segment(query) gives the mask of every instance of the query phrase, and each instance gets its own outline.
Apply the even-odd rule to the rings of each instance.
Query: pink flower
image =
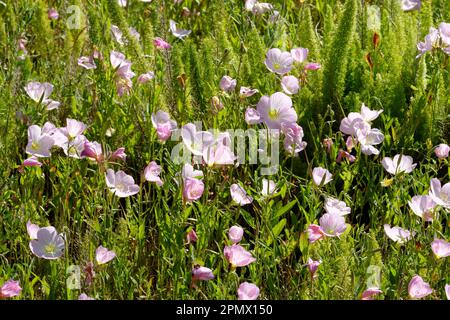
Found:
[[[156,130],[157,132],[158,138],[160,141],[164,141],[168,140],[171,136],[174,129],[175,130],[177,126],[177,125],[176,121],[170,119],[170,115],[167,113],[163,111],[160,110],[155,113],[152,113],[151,118],[153,126]]]
[[[254,284],[246,282],[244,282],[240,284],[240,285],[237,292],[238,296],[238,300],[256,300],[258,297],[260,293],[260,289]]]
[[[269,196],[273,194],[277,191],[276,184],[273,180],[263,179],[262,180],[262,187],[261,194],[264,196]]]
[[[283,90],[286,94],[292,95],[293,94],[297,94],[300,88],[299,82],[298,78],[297,78],[293,76],[284,76],[281,81],[281,85]]]
[[[411,232],[405,229],[396,226],[391,228],[389,224],[385,224],[384,226],[384,230],[387,236],[392,240],[401,244],[409,240],[412,236]]]
[[[21,294],[22,290],[22,289],[19,284],[19,281],[15,281],[11,279],[7,281],[0,287],[0,298],[9,298],[17,296]]]
[[[198,237],[194,229],[191,229],[188,233],[186,237],[187,237],[187,242],[188,244],[192,242],[196,242],[198,239]]]
[[[97,162],[101,162],[103,159],[102,145],[95,141],[93,142],[85,141],[84,145],[84,149],[79,156],[83,157],[87,157],[97,161]]]
[[[232,226],[229,230],[228,234],[231,241],[235,244],[241,241],[244,233],[244,229],[238,226]]]
[[[214,166],[229,165],[233,165],[235,160],[237,159],[230,147],[222,142],[218,142],[207,146],[203,149],[203,159],[206,164],[211,167]]]
[[[27,229],[27,233],[29,234],[30,239],[37,239],[37,233],[40,228],[38,225],[32,224],[30,220],[29,219],[26,225]]]
[[[145,169],[144,172],[145,178],[147,181],[154,182],[158,185],[156,186],[162,186],[163,182],[159,176],[161,172],[161,166],[159,166],[155,161],[151,161]]]
[[[92,69],[96,69],[96,65],[94,61],[92,56],[86,57],[88,56],[83,56],[78,59],[78,65],[88,70]]]
[[[22,165],[24,166],[33,167],[41,167],[42,165],[42,164],[38,159],[37,157],[33,156],[30,157],[24,160]]]
[[[419,275],[415,275],[411,280],[409,283],[408,288],[408,292],[410,297],[414,299],[419,299],[427,296],[431,294],[433,291],[428,283],[424,282],[424,281]]]
[[[362,294],[361,300],[371,300],[375,299],[373,297],[376,295],[383,293],[383,291],[378,288],[374,287],[373,287],[366,289]]]
[[[126,197],[131,196],[138,193],[140,188],[135,183],[133,177],[120,170],[115,173],[112,169],[108,169],[105,175],[106,181],[107,186],[112,193],[119,197]]]
[[[446,144],[439,144],[439,145],[435,150],[435,155],[439,158],[445,158],[449,157],[450,147]]]
[[[310,243],[314,243],[316,241],[321,239],[325,236],[323,231],[320,226],[315,224],[310,224],[307,231],[308,233],[308,239]]]
[[[265,96],[261,97],[257,105],[257,110],[261,116],[262,121],[266,124],[269,129],[281,129],[281,123],[295,123],[297,120],[297,115],[295,110],[292,106],[292,101],[290,97],[285,94],[280,92],[276,92],[269,97]]]
[[[377,145],[383,142],[384,136],[382,132],[378,129],[371,129],[365,130],[368,128],[366,127],[363,129],[356,129],[356,133],[357,139],[361,145],[361,152],[366,155],[379,155],[379,150],[374,147],[374,145]]]
[[[95,300],[94,298],[90,297],[84,293],[83,293],[79,295],[78,300]]]
[[[395,155],[393,159],[392,159],[388,157],[383,158],[382,163],[383,166],[386,170],[387,171],[393,175],[396,175],[403,172],[408,173],[412,172],[416,166],[415,162],[413,165],[413,160],[411,156],[402,155],[396,154],[398,155]]]
[[[183,191],[183,197],[185,201],[190,202],[200,199],[203,193],[204,189],[204,185],[203,181],[198,179],[192,178],[188,178],[184,180]]]
[[[51,20],[55,20],[59,18],[59,16],[58,12],[55,8],[51,8],[49,9],[48,10],[48,18]]]
[[[426,195],[422,196],[423,195],[417,195],[419,196],[415,196],[410,200],[412,201],[408,201],[408,204],[413,212],[418,216],[422,218],[426,221],[432,221],[433,219],[433,211],[436,206],[436,204],[434,201],[430,196]]]
[[[99,265],[108,263],[109,261],[113,260],[116,256],[115,252],[104,247],[100,245],[96,250],[95,252],[96,256],[96,260]]]
[[[51,226],[47,227],[41,228],[36,232],[36,238],[31,240],[29,243],[29,246],[33,254],[40,258],[52,260],[57,259],[62,256],[63,252],[65,248],[65,242],[63,236],[57,232],[55,228]]]
[[[233,201],[242,206],[249,204],[253,201],[253,198],[247,194],[245,190],[238,184],[232,184],[230,187],[230,191]]]
[[[42,130],[38,125],[33,125],[28,128],[28,143],[26,147],[26,153],[36,157],[50,157],[50,150],[54,144],[54,139],[48,135],[42,134]]]
[[[191,30],[182,29],[177,27],[177,23],[175,21],[171,20],[169,20],[170,30],[172,34],[176,37],[180,39],[182,39],[187,36],[191,33]]]
[[[219,85],[222,91],[233,91],[235,88],[237,83],[236,79],[232,79],[230,76],[226,75],[221,78]]]
[[[328,183],[334,179],[332,179],[332,175],[327,169],[320,167],[315,167],[312,172],[313,180],[314,183],[318,186],[322,186]]]
[[[433,252],[438,259],[450,256],[450,243],[445,241],[445,240],[440,239],[436,239],[431,243],[431,247]]]
[[[198,265],[195,265],[192,271],[192,281],[203,280],[203,281],[207,281],[213,279],[214,279],[214,275],[211,269],[210,269],[206,267],[202,267]]]
[[[321,260],[315,261],[308,257],[307,266],[312,278],[318,277],[317,276],[316,272],[319,266],[322,262]]]
[[[60,102],[49,99],[49,97],[53,91],[54,88],[52,84],[46,82],[42,83],[38,82],[29,82],[24,89],[31,99],[36,102],[40,102],[45,105],[47,110],[52,110],[58,108],[60,104]]]
[[[430,27],[429,32],[425,37],[425,41],[423,42],[419,42],[417,45],[417,49],[418,49],[420,53],[415,57],[418,58],[427,52],[432,50],[432,49],[438,45],[439,39],[439,32],[436,28]]]
[[[153,79],[155,78],[154,72],[151,71],[140,75],[139,76],[137,80],[140,84],[144,84],[148,82]]]
[[[340,215],[336,214],[325,213],[319,220],[320,227],[323,233],[327,236],[332,237],[339,236],[347,230],[347,225],[346,225],[344,217]]]
[[[284,148],[290,155],[295,155],[305,149],[308,144],[302,140],[304,136],[303,130],[301,126],[294,122],[285,122],[281,124],[281,129],[285,136],[283,143]]]
[[[299,47],[291,50],[291,55],[294,61],[297,62],[302,63],[306,61],[308,56],[309,50],[306,48]]]
[[[370,124],[373,121],[378,118],[379,115],[384,111],[383,109],[377,110],[372,110],[370,109],[363,103],[361,107],[361,111],[360,114],[363,120],[368,123]]]
[[[266,55],[265,64],[268,69],[272,72],[279,74],[285,74],[290,71],[292,67],[293,59],[290,52],[283,52],[277,48],[273,48],[269,49]]]
[[[322,66],[318,63],[310,62],[312,63],[307,63],[304,68],[304,70],[314,71],[320,69],[321,67]]]
[[[257,89],[253,89],[249,87],[247,87],[241,86],[240,91],[240,98],[244,98],[252,96],[258,92],[260,91]]]
[[[443,206],[445,208],[450,209],[450,183],[446,183],[445,185],[441,186],[441,182],[438,179],[434,178],[431,181],[429,194],[433,200],[434,201],[439,205]]]
[[[421,6],[421,0],[402,0],[402,10],[406,11],[419,10],[420,10]]]
[[[351,213],[351,208],[347,207],[347,206],[345,202],[334,198],[328,197],[325,202],[325,203],[324,207],[326,212],[332,214],[337,214],[343,216],[347,215]]]
[[[338,155],[336,159],[336,162],[339,163],[341,162],[343,158],[345,158],[351,163],[355,161],[356,159],[356,157],[352,155],[348,152],[341,149],[340,149],[338,153]],[[349,136],[350,138],[352,137],[350,136]]]
[[[194,178],[200,179],[203,178],[203,172],[200,170],[194,170],[193,166],[187,163],[183,166],[182,173],[182,177],[183,179]]]
[[[448,46],[450,46],[450,23],[442,22],[441,24],[440,22],[438,29],[439,29],[439,33],[442,44],[443,50],[448,54],[449,52],[444,49],[448,49]]]
[[[171,48],[171,45],[162,39],[158,37],[156,37],[155,39],[154,37],[153,43],[156,47],[158,49],[163,50],[167,50]]]
[[[446,284],[445,287],[445,291],[447,299],[448,300],[450,300],[450,285],[448,284]]]
[[[251,253],[245,250],[242,246],[235,244],[231,246],[225,246],[224,251],[224,255],[227,260],[231,263],[233,267],[243,267],[257,260],[253,257]]]
[[[255,109],[250,107],[246,109],[245,115],[245,119],[246,123],[250,125],[257,124],[261,122],[261,118],[259,112]]]
[[[191,123],[188,123],[181,128],[181,133],[182,139],[184,144],[188,149],[191,152],[195,155],[202,156],[204,151],[208,146],[213,144],[216,141],[212,133],[207,131],[198,131],[195,125]]]
[[[83,153],[85,147],[85,143],[88,142],[88,141],[84,135],[77,135],[73,140],[69,141],[64,145],[63,146],[63,150],[66,155],[70,157],[78,159],[83,158],[82,152]]]
[[[124,147],[120,147],[112,153],[109,157],[109,159],[110,161],[119,160],[125,161],[127,156],[125,152],[125,148]]]
[[[85,273],[85,284],[89,286],[92,282],[94,277],[95,277],[94,265],[90,260],[83,269],[83,270]]]

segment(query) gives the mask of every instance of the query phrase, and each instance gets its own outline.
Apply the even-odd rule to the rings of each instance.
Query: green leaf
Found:
[[[295,199],[293,200],[284,206],[277,210],[272,218],[272,221],[277,221],[279,217],[280,217],[291,209],[293,208],[293,207],[297,202],[297,200]]]

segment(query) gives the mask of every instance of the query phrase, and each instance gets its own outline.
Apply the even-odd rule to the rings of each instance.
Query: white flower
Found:
[[[413,161],[412,157],[404,155],[396,154],[392,160],[390,157],[387,157],[383,158],[382,163],[383,167],[390,173],[394,175],[398,174],[402,172],[408,173],[412,172],[416,165]]]

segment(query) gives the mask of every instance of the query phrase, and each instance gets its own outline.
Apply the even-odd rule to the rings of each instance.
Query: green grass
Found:
[[[120,8],[115,1],[51,1],[60,14],[59,20],[49,21],[46,1],[17,0],[0,6],[0,151],[0,284],[11,278],[19,281],[23,290],[18,299],[77,299],[82,292],[98,299],[237,299],[236,288],[244,281],[255,283],[262,290],[259,299],[359,299],[374,265],[381,269],[380,288],[384,299],[407,299],[409,280],[417,273],[436,291],[428,299],[445,299],[444,286],[450,282],[448,258],[435,259],[430,245],[434,238],[450,239],[448,210],[440,208],[433,223],[425,223],[411,211],[407,203],[414,195],[428,194],[431,178],[438,178],[444,183],[450,182],[449,159],[439,161],[432,150],[438,143],[450,143],[450,58],[439,52],[416,59],[416,45],[428,32],[428,28],[450,20],[450,8],[447,0],[424,1],[421,11],[403,12],[396,0],[369,2],[380,7],[381,25],[380,30],[367,30],[367,5],[357,1],[271,1],[281,18],[276,24],[268,22],[269,13],[259,17],[245,11],[243,1],[203,1],[185,0],[181,5],[155,0],[150,4],[130,0],[127,8]],[[276,47],[286,50],[299,46],[309,48],[312,60],[322,64],[322,69],[308,73],[307,82],[292,99],[308,144],[298,157],[292,158],[281,152],[280,169],[271,179],[277,182],[279,193],[268,200],[261,197],[261,165],[230,166],[220,169],[204,168],[205,191],[201,199],[191,204],[183,204],[179,173],[183,167],[170,161],[170,153],[177,142],[160,143],[150,120],[151,113],[162,109],[170,113],[179,126],[200,120],[204,128],[233,129],[250,127],[244,121],[245,108],[256,104],[261,96],[281,91],[278,77],[266,69],[264,61],[267,50]],[[104,175],[105,168],[85,159],[68,158],[60,149],[44,160],[42,168],[26,168],[22,173],[17,169],[26,157],[27,129],[32,124],[43,125],[47,120],[62,128],[67,117],[87,123],[86,138],[102,144],[104,150],[126,149],[127,162],[109,163],[108,167],[131,174],[141,189],[137,195],[121,199],[108,192]],[[363,102],[372,109],[385,111],[373,124],[386,135],[378,156],[365,156],[358,151],[355,163],[335,161],[339,149],[345,149],[345,139],[339,131],[340,120],[349,112],[358,111]],[[329,238],[309,244],[305,230],[322,216],[325,196],[332,196],[345,201],[352,211],[346,220],[350,227],[340,238]],[[41,226],[53,225],[67,237],[65,255],[53,261],[36,258],[30,251],[26,223],[28,219]],[[111,49],[122,52],[133,62],[132,69],[137,75],[154,70],[155,80],[140,86],[134,77],[132,93],[118,98],[109,57]],[[93,284],[76,291],[66,287],[66,268],[72,265],[84,266],[95,259],[95,250],[100,244],[115,251],[118,257],[104,266],[97,266]],[[223,247],[229,243],[227,230],[236,223],[246,230],[241,244],[258,259],[248,266],[232,270],[223,254]],[[50,97],[61,102],[59,110],[42,111],[22,89],[29,81],[50,82],[56,87]],[[380,183],[391,176],[381,166],[383,156],[393,157],[397,153],[411,155],[418,166],[411,174],[397,175],[390,186],[384,188]],[[388,239],[382,228],[385,223],[399,226],[415,232],[414,238],[401,246]],[[128,45],[122,46],[112,39],[109,31],[112,23],[124,31],[131,25],[142,35],[139,41],[129,38]],[[232,204],[229,186],[239,181],[255,200],[243,208]],[[143,170],[152,159],[161,165],[164,184],[161,188],[144,180]],[[196,263],[213,269],[215,279],[191,286],[191,269]],[[333,181],[320,189],[313,185],[310,172],[317,166],[326,167],[333,175]],[[95,48],[104,56],[95,70],[85,70],[77,65],[77,58],[91,54]],[[82,30],[69,29],[65,23],[71,15],[66,9],[77,4],[83,11]],[[238,80],[237,91],[227,95],[220,92],[219,81],[225,73]],[[170,18],[192,32],[183,42],[168,32]],[[318,277],[312,281],[305,264],[309,257],[323,262],[318,269]],[[162,37],[171,43],[172,49],[165,54],[153,46],[153,37]],[[256,88],[261,92],[246,99],[239,99],[239,86]],[[219,96],[225,108],[218,113],[212,112],[210,100],[215,95]],[[186,233],[194,227],[200,239],[194,244],[186,245]],[[19,59],[18,39],[27,38],[25,60]],[[334,143],[329,154],[321,145],[324,138],[331,138]],[[193,15],[181,17],[182,7],[188,8]],[[375,31],[381,38],[376,47],[372,41]],[[365,58],[369,54],[374,65],[370,67]]]

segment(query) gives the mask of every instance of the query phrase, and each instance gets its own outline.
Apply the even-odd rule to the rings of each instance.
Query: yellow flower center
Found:
[[[54,254],[56,253],[56,249],[57,249],[55,245],[56,244],[47,244],[44,248],[45,253],[50,254]]]
[[[276,120],[278,116],[278,111],[274,109],[271,109],[268,114],[270,119],[272,120]]]
[[[38,150],[39,148],[39,143],[36,142],[32,142],[31,149],[34,150]]]
[[[275,69],[280,69],[281,67],[282,66],[278,63],[275,63],[274,66]]]

